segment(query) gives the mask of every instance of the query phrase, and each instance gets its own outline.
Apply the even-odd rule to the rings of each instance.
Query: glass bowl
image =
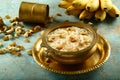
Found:
[[[86,24],[82,22],[63,22],[63,23],[61,23],[51,26],[48,29],[43,32],[43,34],[42,34],[42,45],[41,46],[45,48],[45,50],[43,54],[47,57],[53,60],[55,60],[57,62],[61,63],[61,64],[77,64],[77,63],[80,63],[83,62],[88,59],[90,56],[93,55],[93,53],[96,51],[97,48],[96,44],[98,40],[98,35],[95,29],[94,29],[94,27],[91,25],[90,24]],[[49,38],[51,38],[49,36],[51,36],[51,35],[56,35],[57,32],[59,32],[59,30],[63,29],[63,30],[68,30],[69,32],[70,36],[72,32],[69,31],[69,28],[73,27],[73,28],[76,28],[76,30],[75,31],[78,31],[78,33],[82,31],[79,31],[79,30],[84,30],[87,31],[87,34],[82,34],[83,36],[88,36],[89,34],[90,42],[89,43],[83,43],[83,44],[87,44],[87,46],[84,47],[85,48],[75,47],[78,48],[78,49],[75,50],[73,49],[73,50],[72,49],[67,50],[64,47],[68,45],[68,46],[71,46],[72,48],[74,48],[75,45],[77,45],[77,41],[76,44],[74,44],[74,41],[69,44],[74,44],[74,46],[72,46],[68,44],[66,45],[66,44],[63,44],[63,47],[62,47],[63,49],[60,48],[55,48],[52,45],[54,45],[55,42],[54,41],[49,41]],[[69,39],[66,39],[66,41],[64,41],[64,38],[63,41],[67,43],[68,41],[67,40],[69,40]],[[73,38],[74,36],[80,36],[75,34],[73,35]],[[69,35],[65,35],[65,38],[68,37]],[[57,39],[57,41],[60,41],[60,39]],[[53,40],[54,40],[54,38],[57,38],[55,37],[53,38]],[[78,37],[75,38],[79,39]],[[61,34],[64,34],[64,33],[61,33]],[[83,42],[84,42],[84,39],[83,39]],[[57,46],[60,44],[57,44]],[[55,31],[56,31],[56,34]],[[80,29],[78,30],[78,29]],[[52,43],[52,45],[51,44]],[[57,30],[58,30],[58,31]],[[80,41],[80,40],[79,40]],[[61,41],[62,42],[62,41]],[[70,41],[69,41],[70,42]],[[56,45],[56,44],[55,44]]]

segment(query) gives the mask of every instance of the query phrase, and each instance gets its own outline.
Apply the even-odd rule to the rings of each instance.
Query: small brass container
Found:
[[[57,62],[61,63],[62,64],[75,64],[84,62],[86,60],[93,55],[94,51],[95,52],[97,48],[96,42],[97,44],[98,38],[98,34],[97,34],[95,29],[92,29],[94,28],[90,26],[92,25],[81,23],[83,22],[62,22],[64,23],[57,24],[55,25],[50,27],[49,29],[45,30],[43,34],[42,35],[42,42],[41,46],[45,48],[44,53],[43,51],[44,56],[45,56],[56,61]],[[77,27],[86,29],[91,34],[93,39],[92,40],[89,46],[84,49],[77,51],[68,51],[68,52],[57,50],[52,48],[48,43],[47,37],[49,33],[57,29],[62,28],[71,27],[69,26],[73,27],[71,26],[75,26]]]
[[[49,6],[46,4],[33,3],[27,2],[22,2],[19,9],[19,17],[20,21],[26,22],[37,23],[47,23],[49,14]]]

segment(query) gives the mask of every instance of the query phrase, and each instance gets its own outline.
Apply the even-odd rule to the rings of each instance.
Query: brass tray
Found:
[[[43,68],[57,73],[64,74],[80,74],[92,71],[93,70],[94,70],[104,64],[108,59],[110,55],[110,46],[108,42],[107,41],[103,36],[99,35],[99,40],[100,40],[96,45],[98,46],[97,49],[93,55],[88,59],[82,63],[73,65],[69,65],[61,64],[57,62],[53,61],[53,60],[48,58],[43,55],[44,48],[42,47],[41,46],[42,41],[41,38],[38,39],[34,45],[33,49],[32,50],[32,54],[34,59],[37,63],[39,65]]]

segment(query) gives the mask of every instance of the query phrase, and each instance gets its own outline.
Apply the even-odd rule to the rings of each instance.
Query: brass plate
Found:
[[[95,53],[88,59],[84,62],[79,64],[71,65],[64,65],[52,60],[48,58],[43,55],[44,48],[42,47],[41,46],[42,41],[41,38],[38,39],[34,45],[33,49],[32,50],[32,54],[34,59],[38,64],[39,65],[43,68],[57,73],[64,74],[79,74],[89,72],[96,69],[97,68],[104,64],[108,59],[110,55],[110,47],[109,43],[105,39],[103,36],[99,35],[100,38],[98,39],[100,40],[97,44],[98,47]]]

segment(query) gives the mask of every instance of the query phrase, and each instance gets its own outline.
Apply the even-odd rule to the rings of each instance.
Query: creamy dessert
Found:
[[[67,52],[71,52],[71,51],[73,52],[82,50],[88,47],[89,45],[90,47],[90,45],[93,40],[93,35],[88,30],[81,27],[71,26],[67,27],[61,28],[56,29],[48,34],[47,38],[48,44],[49,46],[56,50]]]

